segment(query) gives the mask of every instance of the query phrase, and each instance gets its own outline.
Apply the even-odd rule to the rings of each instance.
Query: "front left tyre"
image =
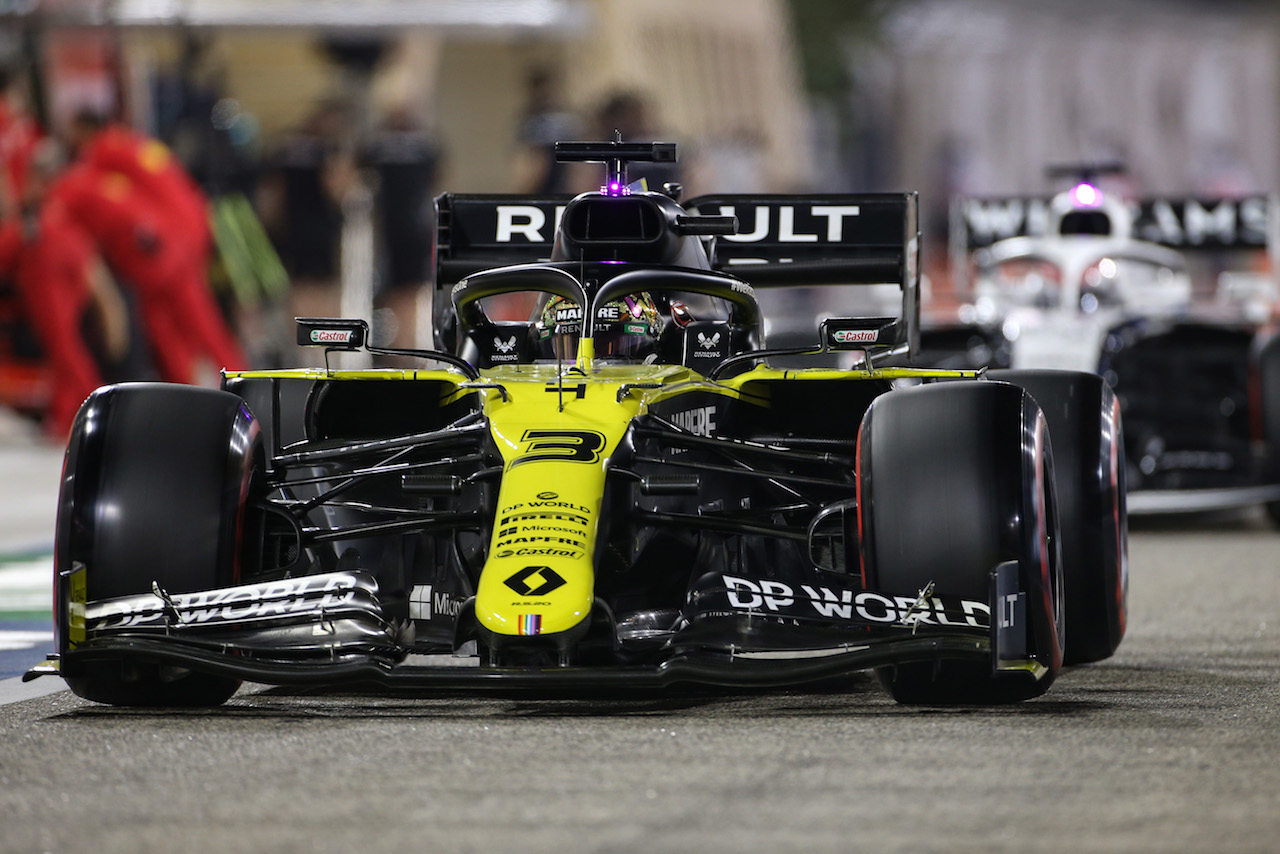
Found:
[[[252,494],[260,488],[264,462],[259,425],[242,399],[225,391],[156,383],[139,383],[102,387],[84,402],[74,422],[64,468],[55,541],[55,586],[61,572],[84,566],[87,601],[153,592],[153,583],[170,595],[229,586],[239,581],[253,537]],[[237,690],[240,680],[166,664],[140,655],[94,655],[88,650],[67,650],[68,638],[62,638],[64,679],[77,695],[101,703],[136,706],[204,706],[221,704]]]

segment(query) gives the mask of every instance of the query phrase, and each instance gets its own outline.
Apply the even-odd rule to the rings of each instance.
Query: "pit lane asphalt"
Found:
[[[63,453],[62,446],[43,439],[33,423],[0,409],[0,702],[49,692],[47,687],[36,684],[18,685],[4,681],[39,662],[53,646],[50,585],[56,504]]]
[[[1257,513],[1137,524],[1131,538],[1130,625],[1118,655],[1103,664],[1069,669],[1044,698],[1005,708],[910,708],[894,705],[871,678],[857,677],[813,691],[489,698],[454,695],[421,698],[302,692],[247,686],[223,708],[211,712],[120,710],[85,702],[64,691],[0,705],[0,853],[19,852],[404,852],[757,852],[1272,852],[1280,850],[1280,536]],[[31,685],[58,688],[61,681],[47,677]]]

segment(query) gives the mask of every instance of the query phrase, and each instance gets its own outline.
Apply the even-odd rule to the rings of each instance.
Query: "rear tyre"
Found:
[[[1123,444],[1119,403],[1113,391],[1100,376],[1078,372],[1044,370],[992,371],[987,376],[1022,387],[1036,399],[1045,415],[1053,445],[1064,573],[1066,633],[1065,664],[1084,664],[1111,657],[1124,636],[1127,617],[1127,515],[1125,499]]]
[[[187,386],[141,383],[100,388],[84,403],[73,426],[60,498],[54,562],[57,572],[83,563],[89,601],[151,592],[153,582],[172,595],[236,584],[252,518],[247,510],[252,493],[259,489],[264,465],[259,425],[240,398],[227,392]],[[71,656],[62,672],[73,692],[87,699],[115,705],[160,706],[204,706],[221,704],[237,690],[239,680],[132,657],[106,658]]]
[[[1257,352],[1256,363],[1254,393],[1258,403],[1266,456],[1262,474],[1266,483],[1280,483],[1280,335],[1271,335]],[[1270,501],[1263,506],[1273,525],[1280,527],[1280,501]]]
[[[993,571],[1002,561],[1018,561],[1022,579],[1032,579],[1035,588],[1027,590],[1029,631],[1038,633],[1042,672],[995,672],[992,655],[979,659],[937,659],[877,668],[881,683],[898,702],[908,704],[1000,704],[1026,700],[1046,692],[1060,669],[1062,636],[1061,573],[1051,459],[1043,417],[1034,401],[1020,390],[1004,384],[956,382],[892,392],[877,399],[862,421],[858,460],[863,565],[868,589],[912,597],[932,581],[935,595],[951,595],[990,604]]]

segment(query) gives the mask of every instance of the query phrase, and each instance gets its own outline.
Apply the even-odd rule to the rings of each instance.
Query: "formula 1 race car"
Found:
[[[106,386],[84,403],[69,444],[55,543],[57,653],[27,676],[58,673],[80,697],[111,704],[219,704],[244,680],[273,684],[358,682],[417,689],[654,687],[686,683],[749,687],[790,685],[873,668],[891,695],[902,703],[1006,703],[1042,695],[1067,663],[1103,660],[1117,648],[1125,629],[1127,574],[1121,431],[1114,397],[1097,375],[1075,371],[1010,373],[993,382],[976,371],[885,367],[913,346],[919,307],[917,201],[915,194],[701,197],[681,206],[675,184],[656,192],[627,185],[627,163],[675,158],[672,143],[560,143],[561,159],[606,163],[603,189],[565,199],[447,194],[438,199],[437,297],[450,305],[439,351],[371,349],[363,319],[299,318],[300,345],[419,358],[423,367],[227,372],[221,390],[154,384]],[[756,289],[799,283],[893,283],[902,291],[900,316],[826,318],[816,350],[849,354],[853,368],[780,369],[770,363],[795,352],[764,349]],[[498,305],[536,293],[529,319],[497,320]]]
[[[950,367],[1065,368],[1098,372],[1115,391],[1124,417],[1130,513],[1196,512],[1262,504],[1280,521],[1280,345],[1273,315],[1277,297],[1273,264],[1274,203],[1265,196],[1231,199],[1144,199],[1130,205],[1086,180],[1051,198],[963,199],[953,209],[954,268],[972,273],[960,306],[925,313],[922,335],[922,363]]]

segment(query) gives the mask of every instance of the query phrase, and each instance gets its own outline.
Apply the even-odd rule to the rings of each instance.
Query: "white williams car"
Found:
[[[922,316],[923,361],[940,366],[1093,371],[1103,376],[1116,393],[1124,419],[1129,512],[1152,513],[1200,511],[1265,503],[1273,518],[1280,519],[1280,344],[1275,337],[1274,200],[1261,196],[1233,199],[1149,199],[1126,203],[1084,180],[1052,198],[961,199],[953,207],[953,257],[962,279],[960,304],[947,308],[927,304]]]

